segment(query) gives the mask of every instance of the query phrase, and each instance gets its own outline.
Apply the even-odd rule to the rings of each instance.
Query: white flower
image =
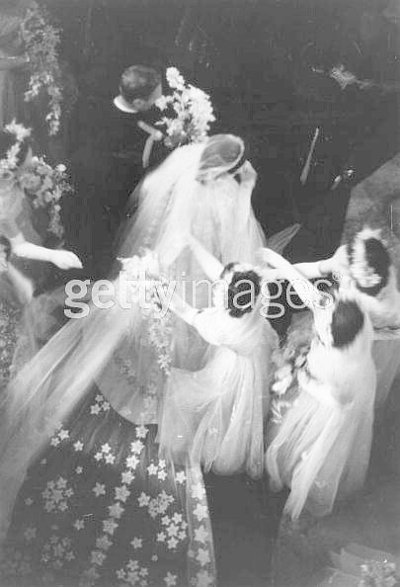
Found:
[[[185,483],[186,479],[186,476],[184,472],[182,471],[181,471],[176,474],[176,482],[181,484]]]
[[[338,66],[331,69],[330,73],[330,77],[336,81],[340,86],[343,91],[348,85],[352,85],[358,81],[355,75],[350,72],[346,70],[343,64]]]
[[[170,102],[170,97],[162,95],[155,103],[156,107],[163,111],[165,110]]]
[[[129,497],[131,492],[128,489],[125,485],[123,485],[120,487],[115,488],[115,499],[124,502],[126,502],[127,498]]]
[[[164,132],[166,136],[164,141],[167,147],[174,148],[182,144],[202,141],[207,135],[211,124],[215,119],[210,98],[204,91],[191,85],[187,85],[183,77],[176,68],[169,68],[167,71],[167,78],[170,88],[174,90],[171,96],[164,96],[157,105],[163,112],[169,104],[176,116],[172,117],[163,117],[156,125],[165,127]]]
[[[168,83],[171,88],[182,89],[183,89],[185,82],[184,78],[183,77],[180,73],[178,69],[174,67],[171,67],[166,69],[166,78]]]
[[[142,548],[143,539],[137,537],[133,537],[135,538],[131,541],[131,544],[134,549],[138,549]]]
[[[26,128],[21,124],[17,123],[15,119],[13,119],[13,121],[7,125],[5,126],[5,130],[12,134],[14,134],[16,138],[17,142],[22,142],[31,135],[31,129]]]

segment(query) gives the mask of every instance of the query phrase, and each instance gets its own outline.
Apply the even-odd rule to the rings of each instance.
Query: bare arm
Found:
[[[301,273],[304,278],[313,279],[326,276],[333,273],[342,274],[347,271],[347,259],[346,246],[340,246],[332,257],[321,261],[305,263],[298,263],[293,266]],[[261,249],[258,254],[260,260],[268,263],[269,249]],[[276,272],[275,279],[286,279],[282,267],[277,267],[274,271]]]
[[[25,240],[21,233],[15,237],[10,239],[13,253],[17,256],[29,259],[53,263],[55,265],[64,270],[75,268],[82,268],[82,264],[76,255],[70,251],[49,249],[41,246],[36,245]]]
[[[297,294],[306,306],[312,310],[320,306],[321,300],[323,296],[319,290],[310,283],[298,269],[287,261],[280,255],[269,249],[263,249],[262,256],[264,261],[278,270],[281,277],[280,278],[288,280],[294,288]]]

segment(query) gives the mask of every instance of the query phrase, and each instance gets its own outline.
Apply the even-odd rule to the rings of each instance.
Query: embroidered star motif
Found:
[[[206,518],[207,518],[208,514],[207,506],[199,504],[197,504],[197,505],[193,512],[197,519],[200,521]]]
[[[210,556],[208,551],[204,549],[200,548],[198,551],[196,558],[197,559],[201,566],[203,566],[207,565],[210,561]]]
[[[151,463],[147,468],[149,475],[156,475],[158,471],[158,470],[157,466],[153,463]]]
[[[105,490],[105,486],[104,484],[96,483],[96,484],[92,491],[95,493],[96,497],[98,497],[101,495],[105,495],[106,491]]]
[[[109,512],[110,517],[113,517],[118,519],[121,518],[122,515],[125,510],[124,509],[120,504],[119,501],[111,506],[108,506]]]
[[[115,499],[124,502],[126,502],[127,498],[129,497],[131,492],[128,489],[125,485],[120,486],[122,487],[115,488]]]
[[[179,541],[175,538],[172,537],[168,540],[167,544],[169,549],[173,549],[177,546],[178,542]]]
[[[150,502],[150,496],[147,496],[143,491],[142,493],[138,499],[138,502],[140,507],[144,507],[148,505]]]
[[[67,430],[63,429],[61,429],[59,433],[59,436],[60,440],[64,440],[68,438],[69,438],[69,432]]]
[[[172,574],[169,571],[165,577],[164,576],[164,581],[167,587],[173,587],[177,585],[177,576]]]
[[[124,471],[121,476],[122,483],[125,484],[129,485],[135,478],[135,477],[131,471]]]
[[[108,550],[112,544],[107,535],[104,535],[99,538],[97,538],[96,543],[96,547],[102,550]]]
[[[74,450],[77,452],[79,452],[83,450],[83,446],[84,446],[82,442],[80,441],[76,441],[73,446],[74,446]]]
[[[75,528],[75,529],[79,531],[79,530],[83,529],[85,524],[84,525],[84,520],[80,519],[79,519],[75,521],[73,525]]]
[[[160,542],[165,542],[166,538],[166,534],[163,532],[159,532],[161,533],[157,533],[157,541]]]
[[[177,483],[184,484],[186,480],[186,476],[184,472],[182,471],[181,471],[177,473],[175,478]]]
[[[142,425],[136,427],[136,435],[139,439],[144,438],[147,436],[148,430],[144,425]]]
[[[134,549],[138,549],[142,548],[142,544],[143,540],[140,538],[134,537],[134,539],[130,543]]]
[[[207,538],[208,538],[208,533],[204,525],[200,526],[194,530],[194,537],[195,541],[203,543],[205,543]]]
[[[103,522],[103,529],[105,533],[110,534],[114,534],[115,530],[118,526],[118,524],[113,520],[115,519],[109,519],[104,521]]]

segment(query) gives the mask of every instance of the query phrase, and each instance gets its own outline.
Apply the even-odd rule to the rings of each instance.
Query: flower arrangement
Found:
[[[147,329],[146,344],[154,349],[160,370],[169,376],[171,365],[171,318],[169,312],[163,312],[158,293],[158,288],[166,285],[166,280],[159,276],[159,265],[157,255],[148,249],[141,249],[141,255],[126,259],[122,258],[118,259],[122,265],[122,274],[131,287],[132,300],[138,304],[143,317],[147,320]]]
[[[19,175],[18,182],[20,186],[31,199],[34,208],[42,208],[47,209],[49,216],[49,220],[48,231],[61,240],[64,234],[64,229],[62,225],[60,216],[61,208],[60,201],[63,196],[73,193],[73,189],[68,180],[65,165],[61,164],[54,167],[50,166],[42,157],[33,157],[30,165]]]
[[[168,148],[173,149],[184,144],[201,142],[206,138],[211,124],[215,119],[214,112],[209,95],[200,89],[186,83],[186,82],[176,67],[167,68],[166,75],[167,81],[169,86],[173,91],[171,95],[163,96],[156,102],[156,106],[163,112],[170,111],[170,115],[165,116],[156,124],[162,127],[165,135],[164,143]]]
[[[23,141],[30,136],[32,130],[26,128],[14,120],[4,127],[6,131],[15,136],[15,142],[7,152],[5,157],[0,160],[0,178],[11,178],[16,171],[18,166],[18,157]]]
[[[33,157],[28,165],[21,167],[18,161],[18,157],[23,141],[31,135],[31,130],[18,123],[14,121],[6,126],[5,130],[14,135],[16,139],[15,143],[11,146],[4,158],[0,160],[0,178],[5,179],[19,186],[30,199],[34,208],[46,208],[49,215],[49,224],[47,230],[61,240],[64,232],[60,216],[61,209],[60,200],[65,195],[73,193],[73,189],[69,182],[65,167],[62,163],[52,168],[42,157]]]
[[[60,31],[52,25],[46,12],[34,1],[29,8],[21,25],[21,35],[25,50],[28,56],[31,73],[29,88],[25,94],[25,100],[29,102],[36,98],[42,91],[46,91],[49,101],[49,111],[45,118],[49,126],[49,135],[55,135],[59,131],[60,125],[62,96],[61,73],[58,57],[58,46],[60,42]]]
[[[387,561],[381,562],[371,561],[366,564],[361,565],[361,576],[360,587],[393,587],[399,583],[400,578],[397,574],[396,569],[396,565]]]

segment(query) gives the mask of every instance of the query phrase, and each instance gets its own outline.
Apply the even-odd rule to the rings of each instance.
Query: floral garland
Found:
[[[7,152],[5,157],[0,160],[0,177],[3,179],[11,179],[15,173],[18,167],[18,157],[23,141],[31,135],[31,129],[26,129],[22,124],[17,124],[14,119],[11,123],[5,126],[6,131],[15,136],[16,141]]]
[[[25,94],[25,100],[29,102],[33,100],[44,90],[47,94],[49,101],[49,111],[45,118],[49,126],[49,135],[55,135],[59,131],[60,125],[62,96],[61,71],[58,59],[58,46],[60,42],[60,30],[50,24],[48,14],[40,8],[37,3],[33,2],[21,24],[21,35],[29,61],[31,72],[29,88]]]
[[[49,220],[48,231],[61,240],[64,235],[64,228],[62,224],[60,215],[61,209],[60,201],[63,196],[73,193],[73,189],[68,180],[65,165],[59,164],[53,168],[41,157],[33,157],[30,165],[19,177],[19,184],[24,190],[27,195],[31,197],[33,207],[47,209],[49,216]]]
[[[31,135],[31,130],[14,121],[5,127],[6,131],[15,136],[16,141],[8,151],[6,155],[0,162],[0,178],[11,180],[17,185],[29,196],[34,208],[42,208],[47,209],[49,216],[48,231],[60,239],[62,239],[64,232],[60,216],[61,209],[60,200],[65,195],[73,193],[73,189],[68,180],[65,166],[60,164],[53,168],[41,157],[33,157],[30,163],[26,168],[20,169],[18,163],[18,157],[23,141]]]
[[[164,116],[156,125],[162,127],[166,136],[164,142],[168,148],[173,149],[184,144],[201,142],[206,138],[211,124],[215,119],[214,112],[209,95],[200,89],[186,83],[183,77],[176,67],[167,68],[166,76],[169,87],[174,91],[171,95],[163,96],[157,100],[156,105],[163,113],[170,109],[171,116]]]
[[[159,267],[157,255],[149,250],[145,249],[141,251],[141,256],[135,256],[127,259],[121,258],[119,260],[122,264],[122,274],[129,284],[131,288],[132,299],[139,304],[143,317],[148,320],[146,343],[150,346],[154,348],[157,356],[157,362],[160,369],[168,376],[171,368],[171,336],[172,330],[170,313],[162,311],[157,291],[157,286],[165,285],[167,281],[162,278],[153,279],[159,275]],[[141,293],[145,293],[143,299],[146,303],[141,306]],[[140,290],[144,285],[144,290]]]
[[[398,584],[400,578],[397,572],[396,565],[387,561],[380,562],[374,561],[369,561],[368,563],[361,565],[362,578],[359,584],[360,587],[393,587]]]

